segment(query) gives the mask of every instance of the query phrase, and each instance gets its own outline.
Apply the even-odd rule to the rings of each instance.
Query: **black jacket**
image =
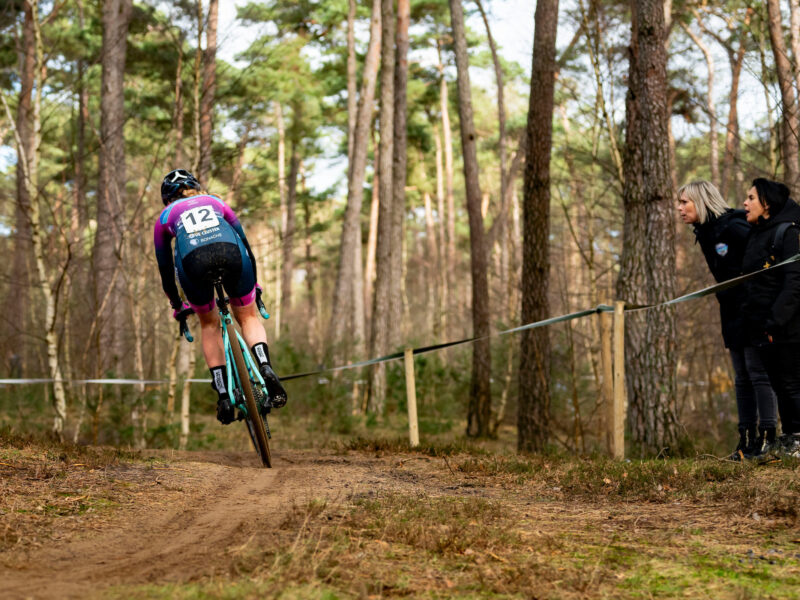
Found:
[[[767,334],[771,335],[775,343],[786,342],[800,342],[800,261],[764,273],[744,282],[747,296],[741,312],[749,342],[754,345],[768,344]],[[748,238],[742,268],[744,273],[754,272],[792,257],[800,251],[799,228],[795,227],[787,228],[780,248],[774,247],[777,226],[784,222],[800,224],[800,207],[790,198],[781,211],[765,220],[761,219],[754,225]]]
[[[747,222],[744,210],[729,209],[718,217],[712,216],[704,223],[694,225],[694,232],[712,274],[717,282],[725,281],[741,274],[744,252],[751,226]],[[720,318],[723,338],[726,348],[739,349],[747,342],[742,333],[741,307],[746,297],[744,286],[740,285],[716,293],[720,308]]]

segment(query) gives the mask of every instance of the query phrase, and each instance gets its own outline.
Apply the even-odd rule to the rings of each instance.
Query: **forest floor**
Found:
[[[430,448],[411,452],[403,443],[357,439],[320,450],[276,449],[273,470],[259,468],[254,453],[217,451],[132,453],[109,448],[65,446],[0,435],[0,597],[7,598],[382,598],[395,596],[438,598],[800,598],[800,466],[795,460],[759,467],[710,459],[615,462],[600,458],[532,457]]]

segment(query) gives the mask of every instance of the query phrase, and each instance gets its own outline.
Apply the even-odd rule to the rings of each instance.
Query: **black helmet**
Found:
[[[167,205],[178,196],[180,191],[188,188],[197,190],[201,190],[201,185],[191,173],[183,169],[177,169],[168,173],[164,178],[161,187],[161,194],[163,203]]]

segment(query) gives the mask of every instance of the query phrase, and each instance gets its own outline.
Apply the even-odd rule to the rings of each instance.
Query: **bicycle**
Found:
[[[267,416],[272,408],[267,390],[257,364],[241,334],[234,328],[231,314],[228,308],[229,300],[224,293],[222,282],[222,274],[216,273],[210,277],[214,287],[216,296],[215,300],[220,316],[221,329],[225,356],[226,374],[232,402],[237,411],[237,419],[245,421],[251,441],[265,468],[271,468],[272,464],[269,443],[271,436]],[[184,316],[179,322],[180,332],[189,342],[193,340]],[[270,318],[261,299],[259,288],[256,298],[257,306],[263,318]],[[237,343],[231,343],[231,339],[235,339]]]

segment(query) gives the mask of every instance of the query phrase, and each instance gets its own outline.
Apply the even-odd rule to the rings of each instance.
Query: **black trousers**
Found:
[[[800,433],[800,343],[773,343],[759,347],[759,352],[777,398],[778,410],[784,434]]]

